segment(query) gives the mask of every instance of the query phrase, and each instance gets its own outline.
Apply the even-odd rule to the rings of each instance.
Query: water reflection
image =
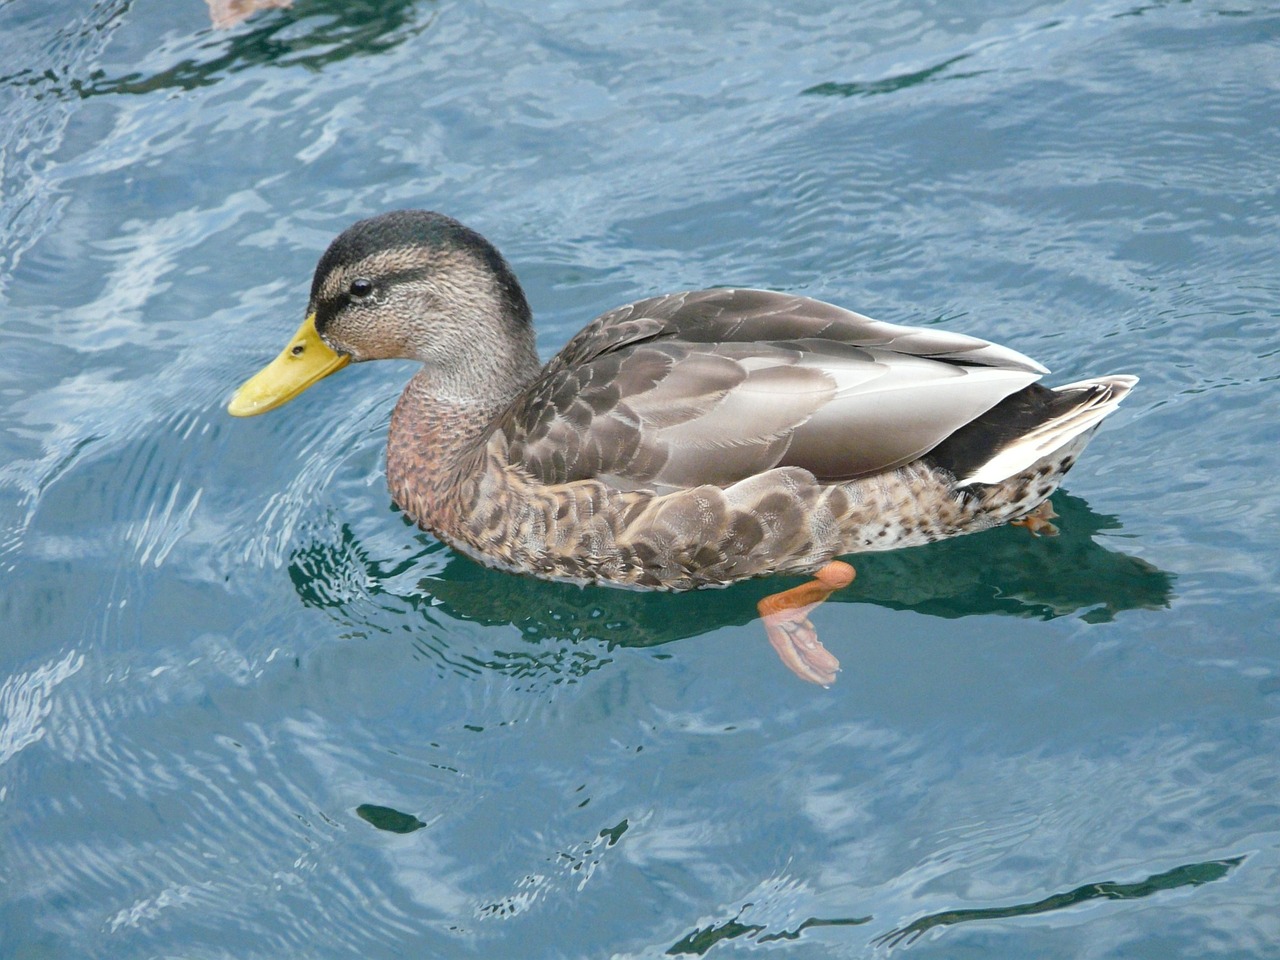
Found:
[[[755,943],[763,944],[783,940],[798,940],[806,930],[821,927],[862,925],[871,921],[871,916],[830,919],[808,917],[791,929],[770,932],[768,925],[759,923],[743,923],[740,913],[732,919],[695,930],[666,950],[668,956],[694,955],[702,956],[718,943],[743,937],[752,938]],[[744,912],[755,904],[745,904]]]
[[[802,91],[802,95],[853,97],[873,96],[892,93],[918,85],[946,79],[963,79],[978,76],[988,71],[978,70],[965,72],[951,71],[951,67],[970,58],[971,54],[961,54],[920,70],[891,76],[877,80],[857,82],[826,82],[809,87]]]
[[[368,57],[387,52],[426,30],[434,20],[434,16],[417,23],[414,0],[357,1],[313,0],[299,8],[278,11],[231,35],[219,33],[203,40],[193,55],[154,73],[134,72],[112,77],[100,68],[90,73],[87,79],[72,77],[64,84],[47,74],[0,77],[0,83],[39,85],[42,95],[85,98],[117,94],[145,95],[160,90],[191,90],[214,84],[228,74],[259,67],[291,68],[302,67],[315,72],[355,56]]]
[[[404,630],[406,616],[416,616],[441,629],[422,630],[413,640],[426,655],[466,674],[494,671],[517,677],[544,675],[579,677],[606,665],[611,647],[651,647],[754,621],[758,600],[802,578],[766,578],[719,590],[674,594],[580,587],[494,571],[449,551],[422,534],[423,549],[393,562],[378,560],[345,524],[335,540],[314,540],[292,553],[288,571],[303,604],[330,610],[345,623],[365,631]],[[1033,539],[1025,530],[1008,528],[911,549],[853,556],[859,579],[828,602],[866,603],[948,619],[978,615],[1006,615],[1044,620],[1073,615],[1092,623],[1111,621],[1120,611],[1168,607],[1173,594],[1173,574],[1097,541],[1096,533],[1120,528],[1117,518],[1093,512],[1083,499],[1060,493],[1053,499],[1060,516],[1060,536]],[[453,638],[464,623],[515,628],[520,641],[512,648],[463,651]],[[430,576],[421,576],[422,567],[434,568]],[[492,644],[494,634],[486,634],[483,643]]]
[[[870,946],[891,948],[912,943],[931,930],[962,923],[1009,919],[1059,911],[1096,900],[1135,900],[1182,888],[1194,887],[1223,879],[1246,858],[1238,857],[1185,864],[1137,881],[1124,883],[1109,881],[1087,883],[1069,891],[1030,902],[999,907],[958,909],[928,915],[874,938]],[[855,926],[869,923],[873,917],[829,918],[810,917],[800,922],[769,922],[769,904],[753,900],[743,904],[733,917],[697,928],[665,950],[667,956],[704,955],[720,942],[742,938],[761,944],[782,940],[797,940],[808,929],[837,926]]]
[[[1014,918],[1061,910],[1094,900],[1128,900],[1145,898],[1165,891],[1198,886],[1225,878],[1228,873],[1244,861],[1243,855],[1231,858],[1182,865],[1136,882],[1120,883],[1109,881],[1089,883],[1067,892],[1050,896],[1033,902],[993,908],[951,910],[926,916],[876,938],[873,945],[893,947],[903,943],[910,944],[931,929],[966,922]]]
[[[389,807],[367,803],[357,805],[355,812],[360,818],[380,830],[400,834],[406,834],[429,826],[415,816]]]

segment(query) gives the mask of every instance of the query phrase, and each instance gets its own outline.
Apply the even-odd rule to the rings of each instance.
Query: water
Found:
[[[963,957],[1272,957],[1280,948],[1280,709],[1278,432],[1280,17],[1270,5],[1230,2],[785,4],[482,4],[305,0],[215,33],[200,2],[12,0],[0,3],[0,623],[0,953],[7,958],[876,956]],[[783,671],[750,615],[770,583],[675,598],[550,585],[482,570],[407,525],[384,491],[382,449],[391,405],[411,368],[385,363],[348,370],[271,416],[235,423],[222,410],[231,388],[276,352],[300,319],[313,263],[331,236],[356,218],[401,205],[440,208],[487,234],[512,261],[534,305],[544,357],[602,309],[663,290],[736,283],[803,292],[894,321],[945,325],[1010,344],[1054,368],[1053,383],[1122,370],[1143,379],[1056,496],[1062,536],[1038,540],[1014,528],[857,561],[859,580],[815,619],[845,670],[826,692]]]

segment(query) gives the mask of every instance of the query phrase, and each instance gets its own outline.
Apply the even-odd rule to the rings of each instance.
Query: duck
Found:
[[[1052,534],[1050,497],[1098,427],[1138,382],[1133,375],[1116,373],[1049,388],[1039,382],[1048,368],[1014,349],[954,331],[889,323],[794,293],[719,287],[664,294],[616,307],[593,319],[544,365],[537,354],[531,308],[511,266],[487,239],[448,215],[426,210],[397,210],[358,221],[333,239],[315,267],[305,319],[278,357],[238,387],[227,407],[234,417],[254,416],[276,408],[352,362],[403,358],[420,364],[394,406],[387,437],[386,472],[392,500],[409,518],[452,548],[489,566],[546,579],[676,592],[786,573],[811,579],[759,601],[766,634],[786,665],[802,679],[829,686],[840,663],[818,640],[809,613],[855,577],[847,555],[914,546],[1012,523]]]

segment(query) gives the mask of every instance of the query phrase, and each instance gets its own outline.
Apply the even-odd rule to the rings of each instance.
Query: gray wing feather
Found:
[[[691,291],[634,303],[602,315],[574,338],[499,422],[510,460],[547,485],[596,477],[623,488],[673,488],[704,483],[726,485],[778,466],[799,466],[823,480],[851,479],[908,463],[1010,394],[1039,378],[1045,368],[1015,351],[961,334],[883,323],[817,300],[757,290]]]

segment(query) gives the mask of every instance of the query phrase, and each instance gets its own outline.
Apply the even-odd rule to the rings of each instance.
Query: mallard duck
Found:
[[[387,472],[392,498],[419,525],[484,564],[546,578],[680,591],[773,574],[815,574],[813,581],[760,602],[766,630],[787,665],[807,680],[830,683],[837,662],[817,643],[807,610],[854,577],[841,555],[922,544],[1011,522],[1048,530],[1048,499],[1098,426],[1137,382],[1129,375],[1104,376],[1049,389],[1037,383],[1047,368],[1010,348],[958,333],[889,324],[803,296],[752,289],[709,289],[668,294],[618,307],[591,321],[544,367],[537,356],[530,308],[516,276],[493,244],[455,220],[433,211],[397,211],[357,222],[333,240],[316,267],[305,321],[281,354],[237,391],[227,409],[238,417],[272,410],[350,362],[402,357],[422,363],[395,406],[389,429]]]

